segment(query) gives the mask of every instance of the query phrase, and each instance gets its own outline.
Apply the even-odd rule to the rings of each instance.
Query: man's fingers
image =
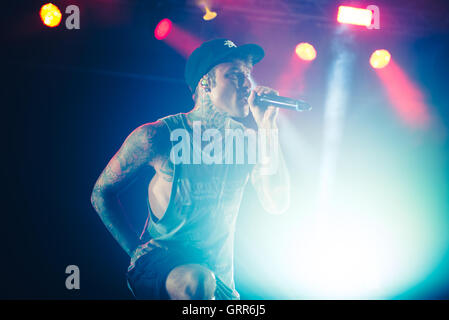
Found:
[[[255,96],[255,91],[253,90],[252,89],[248,98],[248,101],[251,108],[254,102]]]
[[[278,91],[268,87],[261,86],[257,86],[254,91],[259,95],[264,94],[272,94],[279,95],[279,93]]]

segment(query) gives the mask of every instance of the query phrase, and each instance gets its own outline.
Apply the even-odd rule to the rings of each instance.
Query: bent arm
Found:
[[[267,156],[254,167],[251,176],[251,180],[260,201],[265,210],[273,214],[280,214],[284,212],[289,208],[290,202],[290,180],[288,171],[284,161],[281,148],[279,144],[277,133],[277,128],[275,127],[262,133],[260,129],[258,134],[266,134],[267,142]]]
[[[278,214],[282,213],[288,209],[290,200],[290,181],[288,171],[285,165],[279,142],[278,135],[277,118],[279,109],[274,106],[263,106],[254,104],[256,95],[267,94],[274,94],[279,95],[277,91],[267,87],[257,86],[252,90],[248,100],[251,111],[258,128],[258,156],[258,162],[253,169],[251,176],[252,183],[256,190],[259,199],[265,209],[269,212],[274,214]]]
[[[108,163],[96,182],[91,197],[91,202],[102,221],[114,238],[130,257],[140,242],[138,236],[133,230],[128,222],[127,217],[118,197],[119,192],[128,186],[137,176],[141,172],[150,165],[155,153],[153,141],[158,126],[156,122],[152,124],[146,124],[135,129],[127,138],[119,150]]]

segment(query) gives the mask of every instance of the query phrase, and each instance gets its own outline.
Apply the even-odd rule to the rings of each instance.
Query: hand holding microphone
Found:
[[[278,113],[278,109],[270,104],[265,104],[260,102],[258,98],[263,95],[268,95],[277,96],[278,92],[271,88],[262,86],[256,86],[251,92],[248,100],[250,109],[257,124],[259,128],[262,127],[276,127],[276,120]]]
[[[253,90],[252,90],[248,100],[249,102],[250,108],[255,120],[259,126],[270,126],[274,125],[277,116],[278,110],[277,108],[299,111],[306,111],[311,110],[311,106],[307,102],[300,100],[279,96],[277,91],[268,87],[258,86]]]
[[[255,104],[264,106],[272,105],[281,108],[290,110],[301,111],[307,111],[311,110],[311,106],[306,102],[302,100],[289,98],[276,95],[271,93],[267,94],[257,95],[255,98]]]

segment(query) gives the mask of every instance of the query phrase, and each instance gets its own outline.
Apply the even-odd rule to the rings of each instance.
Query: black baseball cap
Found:
[[[247,44],[240,46],[236,46],[235,43],[230,40],[222,38],[224,39],[216,39],[205,42],[199,47],[192,52],[187,61],[185,71],[185,79],[190,89],[193,93],[200,79],[212,69],[212,68],[221,63],[230,61],[233,58],[239,58],[246,59],[251,56],[253,65],[259,62],[264,56],[264,52],[263,48],[255,44]]]

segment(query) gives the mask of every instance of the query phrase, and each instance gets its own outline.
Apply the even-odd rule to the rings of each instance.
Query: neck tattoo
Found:
[[[224,130],[227,122],[230,118],[226,112],[222,112],[217,109],[213,104],[209,96],[202,91],[200,98],[192,111],[187,114],[189,122],[200,121],[202,129],[214,128],[220,130]]]

